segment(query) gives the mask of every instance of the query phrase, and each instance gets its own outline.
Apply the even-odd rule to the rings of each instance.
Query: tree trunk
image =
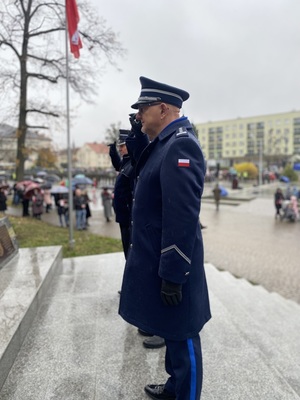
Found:
[[[19,116],[19,121],[17,131],[17,147],[16,170],[16,177],[17,181],[23,180],[24,174],[24,166],[27,156],[26,148],[25,143],[26,139],[27,127],[26,119],[27,113],[27,85],[28,81],[27,70],[27,59],[28,47],[30,15],[32,0],[29,0],[27,10],[24,10],[24,27],[22,49],[22,53],[20,59],[20,93]]]
[[[25,143],[27,127],[26,124],[26,115],[27,93],[27,81],[26,76],[21,71],[21,86],[20,97],[19,120],[18,127],[16,132],[17,138],[17,147],[16,170],[16,177],[17,181],[23,180],[24,174],[24,166],[26,158],[26,150]],[[22,71],[22,65],[20,70]],[[26,74],[26,68],[25,71]]]

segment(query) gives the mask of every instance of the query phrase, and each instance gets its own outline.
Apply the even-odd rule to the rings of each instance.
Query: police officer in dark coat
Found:
[[[137,181],[135,189],[132,213],[132,243],[128,255],[124,273],[119,310],[120,315],[128,322],[146,331],[165,338],[166,345],[165,368],[170,377],[165,384],[146,385],[145,392],[154,399],[200,400],[202,384],[202,358],[199,332],[211,317],[204,265],[202,236],[199,221],[199,217],[205,172],[205,163],[199,143],[187,118],[179,115],[182,102],[188,99],[189,95],[186,91],[142,77],[140,98],[132,107],[139,110],[136,117],[142,124],[142,131],[148,134],[150,142],[141,155],[136,166]]]
[[[119,129],[119,135],[118,146],[119,150],[118,152],[116,142],[109,145],[110,147],[109,154],[111,158],[112,164],[117,172],[119,172],[115,183],[113,205],[116,217],[116,222],[119,223],[123,248],[125,257],[127,257],[130,241],[131,214],[132,202],[132,197],[134,177],[133,170],[126,146],[126,139],[131,132],[128,130]]]

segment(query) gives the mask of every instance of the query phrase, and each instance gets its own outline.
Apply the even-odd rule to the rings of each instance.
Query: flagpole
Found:
[[[68,38],[68,33],[67,10],[67,0],[65,2],[65,36],[66,58],[66,100],[67,122],[67,147],[68,169],[68,186],[69,190],[68,194],[69,212],[69,245],[72,249],[74,247],[75,241],[73,238],[73,202],[72,179],[72,158],[70,142],[70,112],[69,89],[69,61]]]

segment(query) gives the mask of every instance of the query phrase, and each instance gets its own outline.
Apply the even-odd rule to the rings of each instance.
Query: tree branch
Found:
[[[53,112],[40,110],[41,109],[28,109],[27,108],[26,113],[38,113],[44,115],[46,115],[58,118],[60,117],[59,114]]]

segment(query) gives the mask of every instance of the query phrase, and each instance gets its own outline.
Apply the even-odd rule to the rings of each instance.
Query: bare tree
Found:
[[[117,141],[119,137],[119,130],[121,125],[121,121],[116,124],[112,123],[108,129],[106,130],[106,134],[105,139],[107,143],[108,144],[112,143],[117,142]]]
[[[15,104],[14,113],[18,120],[17,137],[17,149],[16,172],[18,181],[23,178],[26,149],[25,139],[28,128],[43,129],[48,129],[54,119],[64,116],[55,99],[55,90],[66,80],[66,61],[64,44],[65,18],[65,0],[0,0],[0,68],[1,72],[0,81],[0,102],[7,108],[8,104]],[[79,31],[83,44],[80,60],[70,58],[69,69],[69,80],[71,90],[78,94],[77,101],[91,102],[94,97],[99,79],[99,75],[103,74],[108,63],[116,67],[115,58],[123,55],[125,51],[118,40],[118,36],[110,29],[106,27],[106,22],[98,16],[88,0],[78,0],[78,7],[80,15]]]

